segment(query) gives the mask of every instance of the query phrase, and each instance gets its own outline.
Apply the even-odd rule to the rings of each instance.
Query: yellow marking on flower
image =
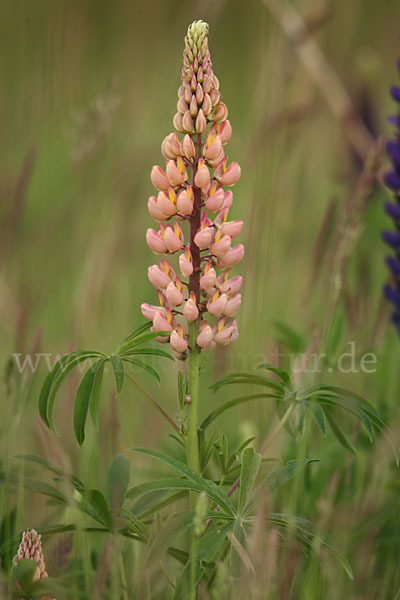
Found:
[[[169,200],[174,204],[176,203],[177,197],[175,190],[171,187],[169,187],[168,192]]]
[[[223,317],[218,321],[217,326],[217,331],[218,333],[222,331],[224,329],[225,323],[225,318]]]

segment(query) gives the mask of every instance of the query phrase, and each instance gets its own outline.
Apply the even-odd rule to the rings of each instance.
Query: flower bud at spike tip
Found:
[[[163,191],[168,190],[169,185],[169,181],[167,176],[165,172],[158,166],[153,166],[151,173],[151,180],[153,184],[159,191]]]
[[[189,160],[193,159],[195,156],[195,147],[192,139],[187,133],[183,138],[181,143],[183,155]]]
[[[200,134],[204,133],[205,130],[207,125],[207,122],[203,109],[200,109],[197,116],[196,121],[196,131],[199,135]]]

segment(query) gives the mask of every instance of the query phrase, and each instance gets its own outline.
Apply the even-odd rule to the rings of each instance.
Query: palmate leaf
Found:
[[[59,360],[47,376],[44,382],[40,393],[39,402],[39,412],[42,419],[49,428],[53,428],[52,414],[53,410],[54,402],[57,392],[61,384],[69,372],[80,363],[92,358],[107,358],[106,354],[95,351],[78,351],[67,355]]]
[[[132,451],[150,456],[159,460],[169,465],[191,484],[202,490],[228,513],[233,516],[235,515],[235,510],[229,499],[223,491],[212,481],[204,478],[184,463],[158,451],[142,448],[133,448]],[[150,485],[154,482],[147,482]]]
[[[299,399],[303,404],[305,400],[309,404],[319,405],[337,439],[344,447],[353,452],[355,449],[333,417],[333,409],[339,409],[348,413],[359,419],[364,426],[371,441],[374,429],[380,431],[385,437],[392,448],[397,464],[399,464],[399,453],[397,445],[394,441],[394,436],[385,420],[379,416],[377,412],[372,405],[359,395],[347,389],[336,386],[325,384],[319,384],[312,387],[299,395]]]
[[[78,365],[88,360],[96,359],[95,364],[90,367],[83,377],[78,388],[74,410],[74,431],[78,442],[81,446],[85,438],[85,427],[89,409],[93,422],[98,430],[99,399],[105,364],[109,361],[114,372],[117,394],[121,392],[124,382],[125,373],[123,361],[136,366],[151,374],[159,383],[160,377],[156,370],[146,362],[135,355],[141,355],[158,356],[174,360],[172,356],[163,350],[148,348],[139,348],[138,346],[155,338],[164,332],[149,332],[151,323],[146,323],[131,334],[119,345],[113,353],[109,355],[99,351],[85,350],[73,352],[61,358],[54,366],[45,379],[40,392],[39,401],[39,412],[42,419],[48,428],[54,429],[53,420],[53,410],[57,393],[66,376]]]
[[[279,513],[271,513],[266,517],[266,521],[271,524],[281,533],[289,532],[306,548],[316,552],[322,546],[331,552],[331,553],[343,568],[350,579],[354,580],[352,569],[348,561],[337,549],[327,535],[317,535],[314,530],[314,525],[307,520],[297,515],[290,515]]]
[[[222,414],[226,411],[240,404],[259,399],[273,399],[282,400],[282,396],[275,394],[262,394],[251,394],[239,397],[232,400],[226,402],[210,413],[203,421],[200,426],[200,430],[204,431],[215,420]]]
[[[272,389],[283,395],[285,394],[285,386],[281,383],[269,377],[252,373],[233,373],[210,385],[210,390],[217,391],[222,387],[227,385],[238,384],[255,384]]]
[[[77,391],[74,408],[74,432],[79,445],[83,444],[85,437],[85,428],[87,416],[92,395],[94,396],[92,403],[92,411],[94,412],[95,422],[98,422],[98,399],[97,399],[99,392],[98,385],[100,384],[95,385],[97,376],[99,369],[104,368],[104,358],[90,367],[82,379]]]
[[[154,377],[157,381],[159,384],[161,381],[160,376],[158,372],[150,365],[141,359],[133,358],[130,356],[123,356],[122,358],[124,362],[137,366],[146,371]]]
[[[246,505],[248,498],[253,487],[254,482],[261,464],[261,454],[256,453],[253,448],[246,448],[243,452],[242,466],[241,470],[240,479],[239,499],[238,508],[240,514]]]

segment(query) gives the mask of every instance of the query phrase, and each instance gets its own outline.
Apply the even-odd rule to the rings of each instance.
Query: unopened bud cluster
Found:
[[[232,134],[227,108],[221,100],[218,80],[213,72],[207,40],[208,24],[197,20],[188,29],[183,57],[182,82],[178,92],[178,110],[173,121],[176,132],[169,134],[162,143],[161,150],[166,160],[165,167],[153,166],[150,178],[158,193],[149,198],[148,209],[151,216],[158,222],[158,226],[147,230],[146,242],[155,254],[170,256],[177,253],[178,259],[175,270],[165,256],[149,268],[147,276],[158,292],[159,305],[142,304],[142,314],[153,323],[153,330],[163,332],[158,338],[160,342],[170,342],[176,356],[183,359],[188,349],[188,323],[197,321],[198,327],[195,344],[202,349],[214,347],[216,343],[227,345],[238,337],[236,321],[232,319],[240,307],[242,278],[238,276],[230,277],[231,268],[243,258],[244,246],[232,242],[240,233],[244,223],[239,220],[228,220],[233,198],[232,192],[224,188],[234,185],[240,177],[240,166],[235,161],[229,164],[224,149]],[[208,319],[217,318],[214,324]]]
[[[37,533],[34,529],[29,529],[22,533],[22,539],[17,552],[13,560],[13,564],[18,565],[19,560],[26,559],[34,560],[38,563],[33,577],[33,581],[48,577],[45,566],[44,558],[41,543],[41,535]],[[48,596],[42,598],[42,600],[50,600],[52,599]]]

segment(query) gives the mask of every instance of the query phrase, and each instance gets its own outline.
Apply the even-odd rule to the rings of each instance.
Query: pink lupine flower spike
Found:
[[[158,338],[161,343],[169,340],[175,356],[183,360],[189,350],[212,348],[217,343],[226,345],[235,340],[238,334],[236,321],[228,321],[238,312],[241,302],[240,290],[242,281],[241,276],[230,277],[230,269],[243,258],[244,246],[233,241],[241,232],[244,223],[240,220],[228,220],[233,197],[231,191],[223,188],[233,186],[240,178],[241,170],[237,162],[228,162],[224,147],[232,136],[232,127],[227,119],[228,109],[221,99],[218,80],[213,71],[208,44],[208,25],[202,21],[196,21],[188,28],[183,56],[182,81],[178,91],[177,112],[173,120],[176,131],[166,136],[160,147],[166,163],[152,167],[151,180],[157,191],[148,199],[148,211],[158,225],[147,230],[146,239],[148,245],[155,254],[173,255],[177,256],[176,272],[165,259],[150,267],[148,273],[150,282],[157,288],[161,306],[146,303],[141,306],[143,315],[153,323],[153,330],[165,332]],[[196,333],[189,336],[189,330]]]

